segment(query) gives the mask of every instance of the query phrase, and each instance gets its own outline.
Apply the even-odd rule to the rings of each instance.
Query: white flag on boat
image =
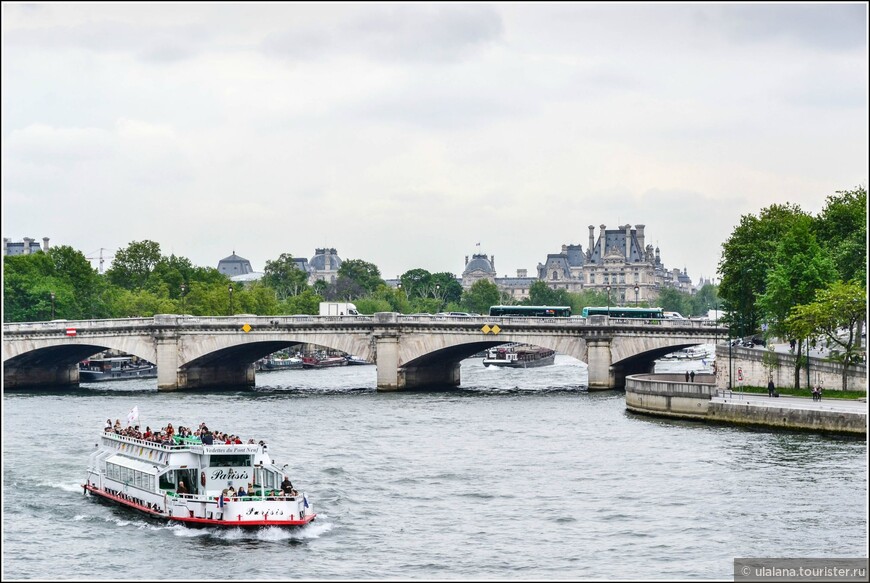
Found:
[[[138,406],[134,406],[128,414],[127,418],[128,424],[131,424],[138,419],[139,414],[138,410]]]

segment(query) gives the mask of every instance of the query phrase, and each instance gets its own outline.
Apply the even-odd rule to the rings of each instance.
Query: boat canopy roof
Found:
[[[154,475],[158,474],[158,468],[155,467],[155,464],[142,462],[119,454],[115,454],[106,460],[106,463],[111,463],[142,472]]]

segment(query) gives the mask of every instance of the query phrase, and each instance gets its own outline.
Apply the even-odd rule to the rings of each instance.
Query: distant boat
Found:
[[[313,355],[302,356],[303,365],[302,365],[305,369],[334,367],[337,366],[345,366],[349,363],[345,357],[341,356]]]
[[[486,356],[483,361],[483,366],[497,366],[513,368],[526,368],[550,365],[554,364],[555,351],[547,348],[523,344],[517,344],[513,345],[495,347],[487,350]]]
[[[139,360],[134,363],[132,357],[126,356],[124,357],[116,357],[86,360],[79,363],[79,382],[99,382],[115,380],[123,380],[133,378],[157,378],[157,366],[144,360]]]
[[[701,346],[696,346],[682,349],[668,354],[660,358],[660,360],[671,361],[694,360],[702,360],[711,358],[713,356],[712,352],[709,348]]]
[[[346,358],[348,365],[369,365],[374,364],[366,360],[356,356],[352,355],[348,355],[344,358]]]
[[[291,357],[289,358],[270,358],[264,359],[260,369],[262,371],[284,370],[291,369],[299,369],[303,368],[303,358]]]

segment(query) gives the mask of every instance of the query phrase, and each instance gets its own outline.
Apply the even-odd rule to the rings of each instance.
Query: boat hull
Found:
[[[349,362],[343,358],[338,357],[334,358],[320,360],[314,359],[303,359],[303,368],[308,369],[312,369],[327,368],[339,366],[346,366]]]
[[[262,520],[241,520],[241,514],[237,517],[228,516],[220,519],[173,516],[163,510],[156,510],[152,507],[141,504],[134,499],[128,499],[107,492],[88,484],[82,485],[85,491],[104,503],[143,514],[150,518],[171,523],[179,523],[192,528],[218,527],[223,528],[234,528],[253,529],[267,527],[301,527],[313,521],[318,516],[314,513],[297,519],[287,520],[268,519]]]
[[[509,361],[502,359],[483,359],[483,366],[496,366],[506,368],[530,368],[550,365],[554,364],[555,354],[548,355],[537,359],[525,361]]]
[[[157,378],[157,366],[151,366],[132,370],[128,369],[104,372],[102,371],[79,370],[79,382],[100,382],[131,379],[134,378]]]

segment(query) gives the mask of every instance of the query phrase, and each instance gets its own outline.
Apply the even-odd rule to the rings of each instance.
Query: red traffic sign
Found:
[[[743,379],[743,373],[742,368],[738,367],[737,376],[739,381],[742,381]]]
[[[75,328],[67,328],[66,331],[66,335],[69,336],[76,336],[77,333]]]

